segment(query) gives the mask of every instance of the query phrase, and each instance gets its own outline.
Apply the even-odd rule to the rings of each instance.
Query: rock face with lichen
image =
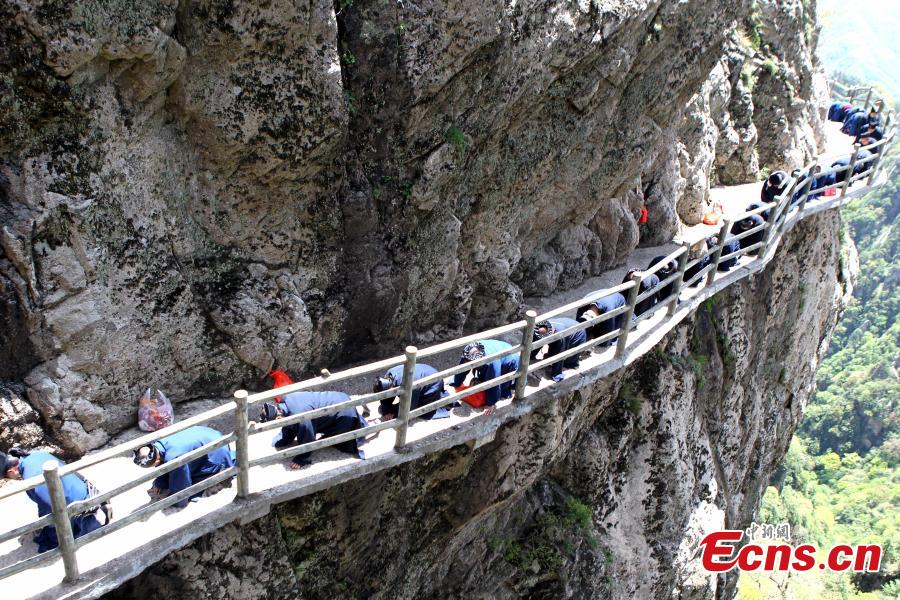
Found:
[[[517,316],[523,294],[549,294],[624,261],[634,247],[669,241],[680,223],[699,219],[712,164],[739,163],[747,176],[755,173],[752,124],[733,110],[743,96],[733,62],[734,33],[751,15],[750,2],[578,2],[369,2],[251,3],[226,0],[145,3],[19,0],[0,6],[0,303],[8,326],[1,332],[0,379],[25,385],[27,402],[53,440],[77,455],[133,424],[142,387],[159,386],[176,402],[221,396],[238,387],[256,387],[267,370],[279,366],[302,376],[320,367],[385,352],[405,342],[424,344]],[[797,102],[810,98],[806,63],[791,80]],[[785,65],[804,40],[784,39]],[[814,114],[790,112],[796,131]],[[649,223],[637,224],[642,204],[649,209]]]
[[[849,274],[840,271],[837,215],[833,211],[800,222],[785,238],[769,267],[712,297],[633,366],[571,392],[500,428],[492,441],[474,450],[465,444],[277,506],[267,516],[243,526],[229,525],[170,555],[106,598],[112,600],[146,597],[237,598],[249,597],[290,598],[726,598],[733,597],[736,575],[719,578],[702,570],[696,551],[699,539],[711,531],[749,527],[768,480],[783,456],[815,383],[815,369],[849,291]]]

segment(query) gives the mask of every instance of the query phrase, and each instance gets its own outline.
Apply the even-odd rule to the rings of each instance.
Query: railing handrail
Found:
[[[61,550],[27,558],[0,570],[0,579],[62,556],[66,565],[66,581],[78,576],[74,549],[237,474],[246,494],[247,469],[387,429],[397,429],[398,450],[405,445],[405,432],[411,419],[478,392],[515,380],[517,395],[521,399],[526,375],[618,337],[615,358],[620,358],[625,351],[629,331],[635,328],[637,322],[651,317],[668,305],[671,320],[685,285],[693,285],[705,275],[710,286],[722,261],[758,252],[757,260],[769,261],[768,247],[785,233],[789,219],[791,226],[808,213],[807,200],[826,189],[840,186],[844,197],[851,183],[869,177],[864,189],[872,186],[888,147],[893,142],[896,126],[883,139],[865,148],[882,147],[882,151],[857,162],[859,144],[854,145],[848,165],[814,174],[818,159],[803,168],[802,179],[791,178],[781,196],[722,224],[717,243],[692,260],[687,241],[648,271],[637,271],[629,281],[588,295],[538,316],[530,310],[525,319],[438,344],[421,350],[409,346],[404,354],[258,393],[236,392],[237,404],[227,403],[167,427],[59,467],[46,469],[44,476],[15,483],[0,493],[0,501],[45,484],[58,496],[60,477],[123,455],[135,449],[237,410],[234,430],[192,452],[138,476],[98,496],[67,505],[57,497],[54,501],[54,513],[0,534],[0,542],[54,522],[63,527],[65,516],[76,515],[208,452],[237,440],[239,452],[247,453],[246,436],[394,396],[401,397],[400,415],[396,418],[333,437],[329,437],[251,459],[248,455],[212,478],[142,508],[77,540],[66,539]],[[404,364],[404,385],[375,393],[353,397],[343,403],[290,416],[271,423],[259,424],[247,421],[247,409],[257,402],[330,383],[379,372]],[[515,353],[520,355],[520,368],[411,410],[408,402],[413,390]],[[418,358],[432,356],[464,346],[469,343],[518,332],[523,340],[500,351],[413,381],[412,370]],[[617,292],[628,292],[627,305],[579,323],[532,343],[534,320],[545,320],[573,310]],[[532,350],[621,315],[626,317],[621,327],[578,346],[537,362],[529,361]],[[677,259],[680,272],[666,278],[656,290],[672,284],[675,292],[632,321],[636,304],[650,296],[638,293],[640,281]],[[766,222],[734,236],[729,234],[731,223],[769,210]],[[725,255],[721,254],[727,242],[739,241],[762,231],[763,240]],[[811,190],[815,178],[849,170],[845,181]],[[686,270],[708,259],[709,263],[689,281],[684,280]],[[853,175],[857,164],[873,163],[869,170]],[[845,200],[840,200],[828,209],[841,205]]]

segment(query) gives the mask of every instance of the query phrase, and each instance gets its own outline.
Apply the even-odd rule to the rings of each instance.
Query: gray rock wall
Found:
[[[837,215],[832,211],[801,222],[788,234],[770,267],[713,297],[640,361],[500,429],[493,441],[473,451],[465,444],[274,508],[271,515],[243,527],[229,526],[168,557],[107,598],[169,597],[230,598],[257,596],[275,598],[730,598],[736,581],[711,577],[700,569],[694,550],[705,532],[749,526],[769,477],[783,456],[813,387],[815,370],[850,286],[840,269]]]
[[[699,220],[712,165],[735,180],[755,174],[754,132],[739,79],[733,32],[750,15],[750,2],[647,0],[636,2],[386,2],[249,3],[226,0],[150,3],[18,0],[0,6],[0,305],[7,326],[0,334],[0,379],[25,385],[27,402],[56,442],[75,455],[100,445],[135,422],[136,400],[145,386],[160,386],[175,403],[226,395],[238,387],[257,388],[266,370],[279,366],[301,377],[326,366],[386,353],[406,343],[426,344],[518,316],[523,295],[548,295],[625,261],[634,247],[669,241],[680,223]],[[649,209],[649,224],[637,224],[642,204]],[[791,116],[801,132],[806,112]],[[798,48],[785,42],[787,64]],[[809,91],[798,84],[798,102]]]

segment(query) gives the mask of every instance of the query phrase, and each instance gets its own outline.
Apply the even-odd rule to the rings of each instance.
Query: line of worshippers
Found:
[[[356,407],[346,406],[333,413],[290,424],[282,428],[272,442],[277,450],[366,428],[368,424]],[[161,498],[177,493],[235,465],[235,457],[229,446],[223,446],[156,478],[149,491],[151,497]],[[221,433],[207,426],[194,426],[134,450],[133,462],[141,467],[154,468],[222,438]],[[342,391],[293,392],[262,405],[258,418],[261,423],[335,405],[351,403],[351,397]],[[624,323],[624,310],[616,316],[559,338],[532,353],[532,359],[545,360],[604,336],[601,346],[614,346]],[[621,293],[613,293],[590,301],[577,309],[575,319],[560,316],[536,323],[532,340],[537,341],[627,306],[627,301]],[[513,352],[454,376],[452,387],[460,389],[471,373],[470,385],[476,385],[519,370],[519,355]],[[23,453],[23,457],[0,453],[0,463],[7,478],[25,478],[40,474],[40,465],[49,460],[59,460],[47,453]],[[487,339],[466,344],[458,364],[476,361],[512,349],[512,345],[502,340]],[[411,394],[410,411],[437,402],[448,395],[442,378],[427,385],[415,387]],[[692,248],[689,260],[704,257],[686,270],[685,281],[689,281],[710,263],[706,250],[718,243],[716,236],[711,236]],[[77,473],[63,477],[67,503],[91,497],[90,484]],[[785,191],[789,179],[784,172],[775,172],[763,185],[760,202],[768,203]],[[398,365],[376,379],[372,389],[375,393],[403,387],[403,365]],[[512,398],[513,382],[507,381],[485,390],[485,414],[491,414],[499,400]],[[637,304],[632,319],[636,319],[672,294],[675,286],[670,282]],[[671,260],[654,274],[643,278],[638,294],[644,294],[678,271],[678,264]],[[586,353],[577,353],[551,364],[548,375],[557,383],[564,378],[563,369],[577,369]],[[721,256],[727,256],[749,248],[763,239],[761,230],[740,240],[728,239]],[[95,510],[73,518],[73,531],[79,536],[100,527]],[[730,233],[736,235],[763,224],[768,217],[768,210],[735,223]],[[399,397],[393,396],[381,401],[378,409],[382,420],[395,419],[399,411]],[[337,450],[362,459],[366,456],[360,447],[365,439],[356,438],[334,445]],[[40,516],[50,513],[49,496],[44,485],[28,493],[38,505]],[[48,525],[36,540],[43,552],[56,546],[55,529]],[[439,372],[433,366],[418,362],[412,375],[417,382]],[[449,417],[448,407],[437,407],[422,415],[425,420]],[[290,467],[296,470],[310,463],[310,452],[293,456]],[[719,262],[718,271],[727,272],[738,264],[739,253]],[[175,504],[181,508],[204,493],[200,492]],[[658,256],[649,261],[648,270],[664,260],[665,256]],[[629,270],[622,282],[628,282],[637,270]],[[747,207],[748,212],[763,205],[754,203]]]

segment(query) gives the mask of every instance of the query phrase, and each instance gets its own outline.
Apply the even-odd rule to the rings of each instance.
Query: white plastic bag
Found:
[[[174,423],[174,411],[171,403],[160,389],[147,388],[139,402],[138,415],[138,425],[141,430],[149,432],[158,430]]]

